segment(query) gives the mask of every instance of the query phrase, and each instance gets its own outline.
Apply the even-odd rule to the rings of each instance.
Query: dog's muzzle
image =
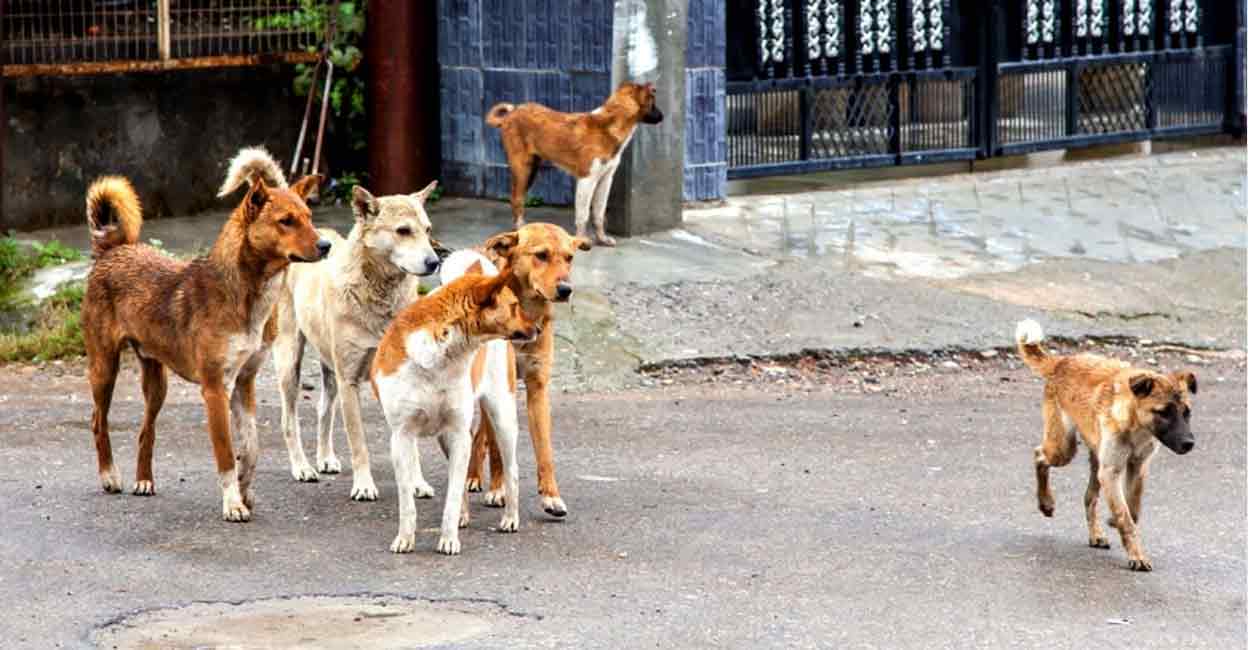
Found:
[[[661,111],[656,107],[651,108],[648,112],[643,115],[642,121],[647,124],[657,124],[661,123],[664,117]]]
[[[569,299],[573,292],[573,288],[570,283],[562,282],[557,284],[556,289],[556,302],[564,302]]]

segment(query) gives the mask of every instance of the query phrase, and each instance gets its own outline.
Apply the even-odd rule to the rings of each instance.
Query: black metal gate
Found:
[[[1233,121],[1236,28],[1244,22],[1230,0],[728,0],[727,146],[730,178],[977,158],[1047,149],[1224,131]]]

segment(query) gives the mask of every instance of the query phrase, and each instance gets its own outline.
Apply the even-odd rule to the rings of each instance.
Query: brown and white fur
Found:
[[[568,301],[572,295],[571,270],[576,252],[591,249],[590,243],[582,237],[572,237],[560,227],[552,224],[537,223],[491,237],[483,246],[484,255],[505,272],[514,273],[521,288],[520,301],[526,313],[537,322],[541,334],[535,342],[516,345],[516,370],[524,379],[529,430],[536,459],[540,505],[547,514],[556,517],[566,517],[568,509],[560,494],[555,474],[549,385],[554,359],[554,303]],[[491,464],[491,486],[487,502],[497,505],[502,485],[501,458],[490,418],[482,418],[474,439],[472,458],[469,468],[468,490],[480,491],[483,465],[488,451]]]
[[[95,408],[92,421],[100,479],[105,492],[120,492],[121,483],[113,462],[107,419],[122,349],[132,347],[141,364],[145,411],[140,435],[134,494],[155,494],[152,466],[156,419],[167,392],[166,368],[201,387],[222,495],[222,516],[228,521],[248,521],[255,504],[252,484],[258,456],[254,380],[274,335],[270,320],[282,272],[292,263],[320,260],[331,246],[314,229],[305,199],[321,178],[308,175],[289,188],[277,164],[261,149],[245,149],[234,159],[221,194],[225,196],[247,182],[252,186],[227,221],[209,254],[186,263],[137,242],[142,221],[140,204],[129,182],[117,176],[98,179],[88,190],[87,209],[94,259],[82,305],[82,323]],[[237,463],[231,433],[239,438]]]
[[[373,501],[379,496],[371,471],[361,411],[360,388],[367,379],[375,349],[388,324],[407,305],[418,297],[419,277],[435,273],[441,264],[424,204],[437,185],[436,180],[417,193],[376,198],[361,186],[354,187],[352,204],[356,222],[345,240],[330,229],[322,229],[322,236],[333,243],[332,253],[320,264],[288,268],[277,309],[277,338],[274,344],[274,358],[282,404],[282,429],[293,477],[300,481],[317,481],[319,472],[338,473],[342,467],[334,452],[332,434],[336,411],[341,406],[351,454],[353,476],[351,499]],[[320,357],[322,385],[318,411],[316,466],[309,464],[303,449],[297,411],[304,342],[311,343]],[[422,497],[433,496],[433,489],[423,481],[417,490]]]
[[[595,243],[613,247],[616,241],[605,233],[605,210],[613,179],[622,155],[639,123],[659,124],[664,116],[655,103],[654,84],[638,84],[626,82],[618,87],[602,106],[589,113],[563,113],[535,103],[517,105],[506,103],[497,104],[487,113],[486,124],[499,129],[511,173],[511,203],[514,229],[524,225],[525,197],[544,158],[576,179],[575,223],[578,237],[586,238],[592,211]]]
[[[452,555],[460,553],[459,529],[469,523],[465,484],[471,441],[470,427],[475,400],[483,399],[483,374],[473,372],[473,360],[488,341],[499,339],[519,341],[532,340],[538,329],[521,308],[515,274],[505,272],[490,277],[474,273],[462,276],[404,309],[382,336],[372,365],[371,380],[391,431],[391,456],[395,471],[399,506],[399,530],[389,549],[397,554],[411,552],[415,548],[416,518],[415,500],[419,474],[417,438],[436,436],[448,460],[448,483],[437,551]],[[510,533],[518,526],[516,463],[512,455],[507,483],[511,506],[505,513],[499,529]]]
[[[1179,455],[1189,453],[1196,443],[1189,426],[1191,397],[1198,390],[1195,376],[1189,371],[1164,374],[1095,355],[1051,356],[1042,348],[1043,334],[1039,324],[1029,320],[1018,323],[1015,337],[1020,357],[1035,373],[1046,380],[1043,405],[1044,439],[1034,451],[1038,506],[1043,515],[1052,517],[1055,505],[1049,482],[1050,468],[1068,465],[1077,451],[1076,433],[1080,434],[1089,451],[1090,473],[1084,500],[1090,547],[1109,548],[1109,543],[1097,517],[1098,498],[1105,497],[1111,513],[1110,524],[1118,530],[1132,570],[1150,571],[1153,565],[1141,546],[1138,529],[1141,513],[1143,488],[1151,460],[1158,449],[1158,441]]]

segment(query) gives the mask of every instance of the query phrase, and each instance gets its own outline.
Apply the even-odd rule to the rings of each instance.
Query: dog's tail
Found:
[[[1044,340],[1044,334],[1040,325],[1034,320],[1028,319],[1018,323],[1015,336],[1018,351],[1024,363],[1028,366],[1037,374],[1045,378],[1051,375],[1054,367],[1054,358],[1047,353],[1041,345]]]
[[[508,103],[498,103],[492,107],[486,116],[485,121],[487,125],[497,128],[501,126],[505,118],[516,108],[514,104]]]
[[[97,255],[118,246],[137,243],[142,222],[142,215],[140,202],[131,184],[126,178],[119,176],[105,176],[94,181],[88,190],[86,198],[86,215],[89,228],[92,251]]]
[[[267,185],[278,187],[287,187],[287,181],[280,167],[270,154],[262,147],[243,148],[230,162],[225,180],[218,193],[218,197],[224,197],[233,192],[245,183],[250,183],[254,175],[259,174]]]

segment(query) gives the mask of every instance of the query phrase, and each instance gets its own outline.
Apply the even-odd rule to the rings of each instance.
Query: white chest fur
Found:
[[[441,341],[436,340],[424,329],[407,334],[405,341],[406,359],[391,375],[378,375],[375,379],[381,404],[392,430],[420,437],[429,437],[464,428],[472,416],[473,398],[470,376],[471,355],[475,347],[454,329]]]

